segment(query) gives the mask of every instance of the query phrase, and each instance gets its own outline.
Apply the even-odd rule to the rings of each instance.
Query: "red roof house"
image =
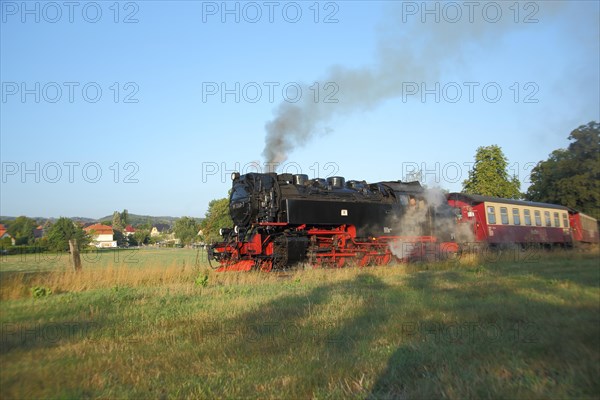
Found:
[[[93,244],[97,247],[117,247],[116,241],[113,240],[113,236],[114,232],[111,226],[100,224],[94,224],[83,229],[89,234],[93,236]]]

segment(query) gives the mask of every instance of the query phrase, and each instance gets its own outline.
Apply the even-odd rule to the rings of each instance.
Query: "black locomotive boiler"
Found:
[[[427,202],[424,190],[418,182],[391,181],[374,183],[353,180],[348,182],[342,177],[332,177],[325,179],[310,179],[304,174],[249,173],[244,175],[233,173],[229,209],[235,227],[220,229],[223,240],[209,247],[209,260],[217,260],[220,271],[231,270],[241,271],[255,268],[265,271],[285,268],[300,262],[318,266],[330,266],[341,267],[351,260],[360,266],[372,264],[387,264],[395,258],[400,259],[414,256],[434,248],[449,252],[457,250],[450,233],[437,229],[455,218],[453,212],[445,201],[433,206]]]

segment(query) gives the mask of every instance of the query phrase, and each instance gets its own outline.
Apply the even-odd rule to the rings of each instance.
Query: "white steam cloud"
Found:
[[[432,215],[440,210],[447,209],[446,194],[439,188],[427,188],[421,197],[417,197],[415,203],[407,207],[405,213],[394,224],[395,230],[401,238],[391,243],[389,247],[391,252],[399,259],[405,260],[409,259],[416,254],[420,255],[417,250],[421,243],[415,240],[419,237],[434,235],[438,242],[431,244],[434,248],[427,250],[433,253],[429,256],[443,257],[443,248],[439,245],[444,241],[451,241],[461,243],[469,243],[475,240],[473,228],[470,224],[457,224],[452,215]]]

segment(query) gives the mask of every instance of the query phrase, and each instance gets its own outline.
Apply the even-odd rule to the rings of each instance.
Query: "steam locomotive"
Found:
[[[222,241],[211,245],[208,250],[209,260],[217,260],[219,271],[280,270],[298,263],[303,263],[318,267],[341,267],[350,261],[362,267],[370,264],[385,265],[395,258],[400,260],[422,256],[427,253],[445,254],[457,251],[452,230],[446,228],[454,226],[455,213],[442,195],[442,201],[434,202],[428,199],[419,182],[388,181],[375,183],[353,180],[346,182],[343,177],[332,177],[325,179],[310,179],[304,174],[249,173],[244,175],[233,173],[229,209],[235,227],[221,229]]]

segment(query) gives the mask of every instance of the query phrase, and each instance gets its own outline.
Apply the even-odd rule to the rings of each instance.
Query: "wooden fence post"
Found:
[[[77,240],[75,239],[71,239],[70,241],[69,239],[70,257],[71,263],[75,272],[80,271],[82,267],[81,264],[81,260],[79,250],[77,244]]]

